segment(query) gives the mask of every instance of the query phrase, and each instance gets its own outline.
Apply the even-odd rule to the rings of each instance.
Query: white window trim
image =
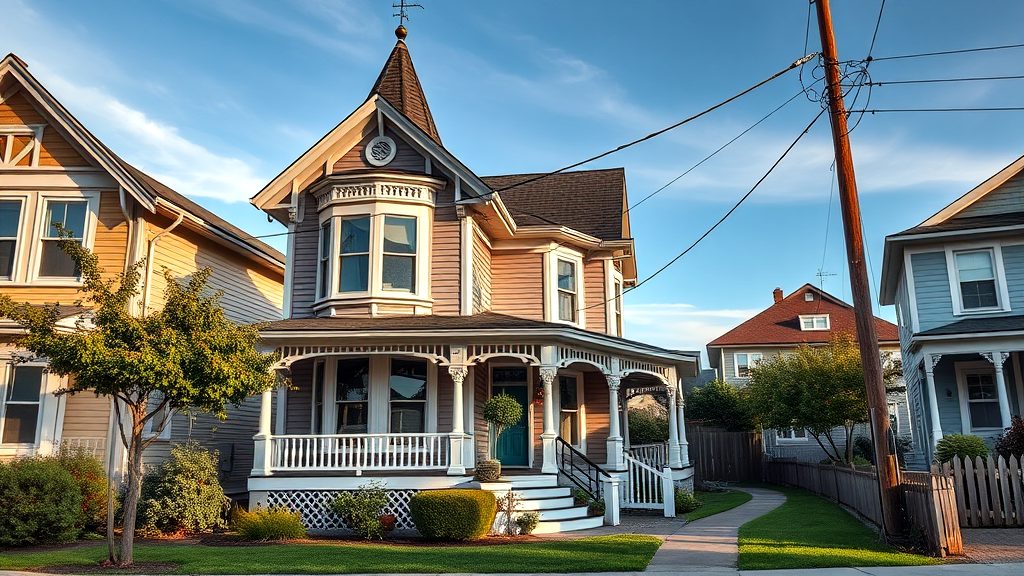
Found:
[[[174,412],[169,405],[164,407],[163,411],[167,423],[158,435],[153,433],[154,418],[150,418],[144,425],[143,434],[145,438],[155,438],[161,441],[170,441],[172,434],[172,429]],[[149,402],[153,402],[151,398]]]
[[[830,320],[830,314],[811,314],[807,315],[798,315],[801,331],[827,331],[831,329]],[[821,328],[813,327],[813,321],[820,318],[825,318],[825,327]],[[809,319],[812,323],[812,327],[808,328],[804,327],[804,321]]]
[[[559,370],[556,375],[556,380],[563,376],[567,376],[575,378],[577,391],[577,409],[579,430],[577,432],[579,440],[579,444],[573,446],[583,453],[587,454],[587,436],[586,413],[586,405],[584,393],[584,376],[582,372],[573,370]],[[557,386],[553,386],[554,404],[554,412],[559,419],[556,423],[556,428],[559,428],[561,410],[560,381]]]
[[[324,434],[335,434],[337,427],[336,392],[337,388],[337,364],[340,359],[361,358],[369,358],[369,369],[367,427],[367,434],[379,434],[390,433],[390,390],[389,379],[391,358],[397,358],[423,360],[427,363],[427,399],[425,433],[435,433],[437,429],[438,416],[437,365],[429,360],[417,357],[404,357],[400,355],[366,355],[352,354],[326,358],[324,365],[323,407],[324,411],[322,422]],[[312,388],[312,378],[309,384]]]
[[[436,432],[436,373],[432,375],[433,371],[430,366],[436,366],[431,362],[423,358],[413,357],[389,356],[387,359],[387,418],[386,416],[387,431],[391,433],[391,418],[392,414],[391,407],[392,402],[422,402],[415,400],[392,400],[391,395],[390,379],[391,373],[391,363],[395,360],[408,360],[420,362],[424,362],[426,367],[426,382],[425,397],[423,401],[424,407],[424,412],[423,433],[427,433],[431,431],[431,405],[434,405],[434,419],[435,425],[432,430]],[[435,401],[431,401],[432,393]]]
[[[985,361],[970,361],[968,362],[958,362],[954,363],[958,393],[958,402],[960,410],[962,433],[967,434],[1000,432],[1002,428],[1001,424],[994,427],[974,427],[970,419],[969,400],[966,378],[966,374],[992,374],[993,384],[998,387],[998,382],[995,376],[995,368],[992,363]],[[996,402],[998,401],[998,392]]]
[[[753,355],[757,355],[758,357],[757,361],[762,361],[765,355],[761,352],[734,352],[733,357],[734,377],[741,379],[749,379],[749,376],[741,376],[739,373],[739,365],[737,355],[744,355],[748,356],[747,360],[748,364],[748,369],[753,366],[750,356]]]
[[[16,233],[16,244],[12,264],[11,275],[8,279],[0,277],[0,285],[7,284],[15,284],[22,280],[22,269],[25,255],[27,254],[32,243],[27,234],[27,227],[31,200],[29,194],[21,192],[12,192],[2,191],[0,195],[0,200],[19,200],[21,205]]]
[[[809,435],[805,428],[803,437],[787,436],[780,434],[781,430],[775,430],[776,440],[777,444],[799,444],[808,443]],[[792,427],[788,429],[791,435],[795,433],[795,428]]]
[[[320,301],[328,297],[335,292],[334,270],[332,252],[331,248],[334,242],[334,229],[337,222],[332,219],[326,219],[318,223],[316,274],[316,301]],[[323,251],[323,236],[325,229],[325,225],[327,225],[328,238],[327,237],[328,249],[328,253],[325,255]],[[321,293],[321,286],[323,273],[327,274],[327,284],[325,293]],[[326,256],[326,269],[322,271],[322,265]]]
[[[57,420],[63,405],[62,398],[54,397],[54,392],[59,389],[63,379],[44,370],[40,396],[36,435],[33,443],[0,443],[0,456],[18,456],[51,453],[58,439],[60,425]],[[7,389],[12,377],[15,364],[13,359],[0,359],[0,425],[5,414]],[[18,362],[16,366],[35,366],[46,367],[48,363],[40,361]]]
[[[582,328],[586,328],[586,313],[587,303],[585,291],[585,271],[583,257],[581,253],[563,246],[556,248],[545,253],[543,270],[544,276],[544,287],[545,321],[575,326]],[[573,262],[576,267],[577,279],[577,317],[575,322],[560,320],[558,312],[558,278],[557,263],[559,259]]]
[[[622,330],[616,322],[615,313],[616,298],[615,287],[615,283],[618,282],[623,295],[625,292],[622,273],[614,268],[614,261],[610,259],[604,261],[605,273],[605,297],[606,303],[605,307],[606,327],[606,332],[610,335],[620,337],[624,337],[624,308],[621,296],[618,296],[620,309],[623,313]]]
[[[1006,312],[1010,310],[1010,302],[1000,242],[981,242],[950,245],[944,247],[953,311],[954,316],[979,315]],[[977,309],[964,309],[960,289],[960,285],[956,263],[955,254],[961,252],[981,251],[986,250],[991,251],[994,268],[997,303],[996,307]]]
[[[45,222],[45,208],[48,201],[65,201],[86,200],[87,206],[85,228],[82,239],[83,246],[89,249],[93,249],[98,219],[100,196],[98,191],[50,191],[40,193],[36,202],[35,211],[35,223],[31,245],[31,253],[29,261],[30,277],[30,282],[56,286],[82,286],[82,279],[70,277],[65,278],[49,277],[40,277],[39,272],[42,256],[42,241],[44,230],[48,229],[49,224]]]

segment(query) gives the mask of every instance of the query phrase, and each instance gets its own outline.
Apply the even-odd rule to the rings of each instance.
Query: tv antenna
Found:
[[[408,11],[409,8],[418,8],[422,9],[424,8],[421,4],[406,2],[406,0],[399,0],[398,2],[393,4],[392,7],[398,11],[393,14],[394,17],[398,17],[400,20],[400,26],[404,26],[404,22],[409,20]]]

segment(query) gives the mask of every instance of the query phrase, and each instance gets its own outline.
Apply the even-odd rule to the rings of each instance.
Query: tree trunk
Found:
[[[128,473],[126,490],[123,505],[123,517],[122,536],[120,550],[120,566],[127,567],[133,565],[133,547],[137,516],[137,508],[141,493],[143,476],[142,461],[143,446],[142,431],[142,424],[137,422],[133,425],[133,429],[128,450]]]
[[[854,424],[848,424],[844,426],[846,431],[845,447],[846,459],[847,463],[852,465],[853,461],[853,438]]]

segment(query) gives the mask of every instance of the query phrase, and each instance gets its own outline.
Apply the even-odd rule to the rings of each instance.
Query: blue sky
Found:
[[[1,0],[5,20],[0,52],[14,51],[71,111],[119,154],[255,235],[281,231],[247,203],[248,197],[363,101],[394,42],[391,0],[352,2],[346,0],[82,2]],[[700,110],[777,71],[803,54],[807,8],[805,0],[682,2],[465,2],[425,0],[426,10],[413,10],[408,43],[445,145],[480,175],[554,169],[640,136]],[[822,120],[740,210],[688,256],[626,299],[627,336],[671,347],[697,348],[769,304],[774,286],[789,292],[815,277],[824,262],[825,290],[849,299],[837,200],[829,205],[832,152],[827,123]],[[884,235],[913,226],[1024,152],[1024,112],[887,114],[865,117],[852,136],[872,272],[877,284]],[[817,111],[818,105],[801,97],[719,155],[631,213],[642,278],[673,257],[747,191]],[[1023,42],[1024,4],[1013,0],[972,2],[903,0],[887,2],[874,54],[878,56]],[[664,136],[589,166],[625,166],[630,197],[635,201],[667,182],[798,91],[797,74],[791,73],[728,107]],[[1021,81],[876,87],[870,107],[1021,106]],[[876,63],[870,67],[875,81],[1024,73],[1024,49]],[[841,58],[865,57],[878,10],[877,0],[835,0],[834,9]],[[819,47],[813,21],[809,52]]]

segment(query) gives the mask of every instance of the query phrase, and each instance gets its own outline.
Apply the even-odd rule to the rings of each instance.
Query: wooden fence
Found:
[[[822,496],[851,510],[876,526],[882,525],[881,505],[877,476],[874,471],[850,469],[846,467],[776,459],[767,462],[765,478],[768,482],[799,487]],[[952,481],[940,474],[903,472],[902,478],[908,518],[912,526],[920,531],[930,552],[939,556],[962,554],[962,542]]]
[[[1024,526],[1024,478],[1022,474],[1024,470],[1024,458],[1011,457],[1007,459],[998,455],[985,458],[967,459],[963,461],[956,459],[951,463],[942,464],[942,473],[955,484],[955,502],[959,515],[960,525],[964,527],[981,527]]]
[[[722,481],[739,482],[760,481],[762,477],[763,450],[760,432],[730,432],[723,429],[687,424],[687,438],[690,462],[694,465],[695,482],[710,481]]]

